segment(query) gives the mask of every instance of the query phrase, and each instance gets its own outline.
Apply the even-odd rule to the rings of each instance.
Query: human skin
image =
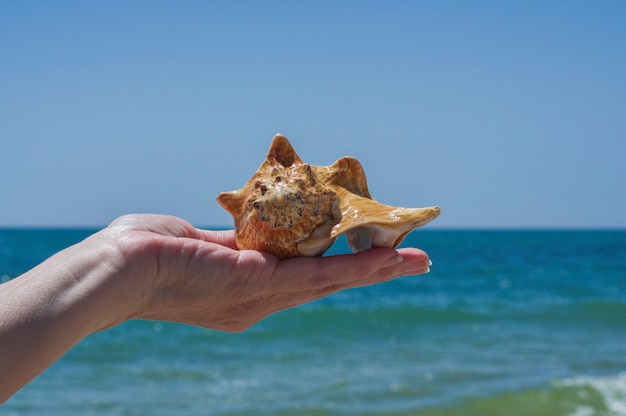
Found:
[[[182,323],[231,332],[243,331],[270,314],[327,296],[341,290],[383,282],[402,276],[429,272],[430,261],[426,253],[416,248],[401,249],[377,248],[356,254],[310,258],[301,257],[283,260],[262,252],[236,249],[234,231],[212,231],[196,229],[184,220],[175,217],[144,214],[123,216],[83,241],[56,254],[31,270],[0,286],[0,404],[44,370],[82,339],[91,333],[107,329],[130,319],[147,319]]]

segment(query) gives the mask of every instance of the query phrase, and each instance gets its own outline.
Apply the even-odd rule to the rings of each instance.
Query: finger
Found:
[[[279,288],[281,292],[299,292],[305,290],[317,290],[355,280],[359,276],[365,276],[389,263],[396,264],[403,260],[394,249],[382,249],[374,249],[355,254],[311,258],[301,257],[284,260],[277,264],[273,278],[274,287]]]
[[[426,253],[418,249],[411,248],[398,250],[398,254],[402,256],[403,261],[395,264],[388,264],[381,268],[373,271],[371,274],[357,277],[356,279],[342,283],[336,284],[330,287],[322,288],[316,296],[326,296],[332,293],[348,289],[372,285],[388,281],[399,277],[418,274],[429,273],[431,262]]]
[[[194,237],[201,240],[218,244],[237,250],[236,237],[234,230],[208,230],[196,229],[196,234]]]
[[[398,253],[403,257],[402,268],[401,272],[403,276],[415,275],[429,272],[432,263],[427,253],[422,250],[415,248],[404,248],[398,249]]]
[[[353,282],[351,287],[356,287],[383,282],[404,276],[410,276],[424,274],[430,271],[431,262],[427,255],[423,251],[415,249],[409,249],[407,250],[401,250],[401,254],[405,260],[402,263],[383,268],[374,272],[373,275],[369,276],[365,279],[361,279]]]
[[[414,248],[402,249],[397,251],[402,258],[401,263],[389,263],[367,275],[358,276],[353,280],[335,286],[336,291],[371,285],[391,280],[403,276],[420,274],[428,272],[431,262],[427,255],[424,251]]]
[[[180,218],[168,215],[152,214],[128,214],[115,219],[109,226],[109,228],[115,228],[123,230],[128,230],[154,232],[165,236],[180,237],[191,237],[195,232],[195,228],[188,222]]]
[[[299,258],[284,260],[277,265],[273,278],[275,285],[282,288],[283,292],[296,292],[308,290],[326,290],[330,287],[342,288],[347,286],[371,284],[399,276],[408,271],[423,266],[428,260],[427,254],[420,249],[405,249],[398,251],[388,248],[375,248],[360,253],[319,258]],[[386,273],[376,273],[381,270],[389,268]]]

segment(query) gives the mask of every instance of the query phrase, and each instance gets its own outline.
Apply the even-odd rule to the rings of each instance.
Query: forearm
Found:
[[[0,404],[40,373],[83,338],[93,332],[117,324],[131,315],[127,282],[123,280],[125,276],[119,269],[124,264],[113,245],[100,235],[96,235],[57,254],[23,275],[0,286]]]

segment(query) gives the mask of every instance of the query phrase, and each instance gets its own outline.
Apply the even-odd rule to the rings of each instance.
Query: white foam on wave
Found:
[[[557,387],[581,389],[591,389],[599,394],[604,402],[607,416],[626,416],[626,371],[615,376],[605,377],[591,377],[587,376],[575,377],[557,381],[553,384]],[[582,405],[577,408],[570,416],[589,416],[597,414],[595,409]],[[580,390],[579,395],[584,395],[584,391]]]

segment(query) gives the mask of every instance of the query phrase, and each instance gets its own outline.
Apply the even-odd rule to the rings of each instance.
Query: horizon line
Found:
[[[447,231],[626,231],[626,225],[606,226],[591,226],[585,225],[581,226],[541,225],[531,225],[527,226],[511,225],[506,226],[488,225],[460,225],[458,226],[433,226],[416,228],[410,232]],[[87,225],[83,224],[67,225],[60,224],[56,225],[49,224],[45,225],[27,224],[0,224],[0,230],[100,230],[105,228],[109,225]],[[191,223],[194,227],[207,230],[225,230],[234,229],[234,226],[214,225],[199,225]]]

